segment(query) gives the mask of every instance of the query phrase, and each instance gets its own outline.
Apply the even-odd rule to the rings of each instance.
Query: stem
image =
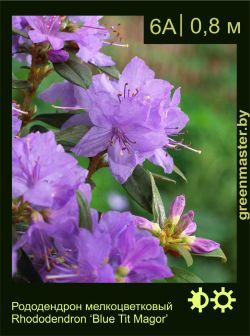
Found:
[[[88,172],[87,181],[90,182],[91,182],[91,176],[99,169],[103,167],[107,166],[107,164],[103,162],[103,154],[107,151],[104,151],[98,154],[94,157],[90,157],[89,160]]]
[[[38,44],[34,44],[31,48],[32,62],[28,77],[28,81],[30,82],[30,87],[22,91],[24,96],[22,107],[23,110],[28,112],[28,115],[22,115],[23,125],[26,125],[30,120],[32,116],[31,106],[32,100],[36,92],[38,87],[43,79],[54,69],[49,67],[46,54],[42,49],[41,50],[42,46]]]

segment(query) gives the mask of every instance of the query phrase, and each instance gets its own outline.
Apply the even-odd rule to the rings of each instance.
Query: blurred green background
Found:
[[[174,157],[176,165],[181,169],[187,178],[187,183],[175,174],[168,176],[177,180],[176,184],[165,182],[157,183],[167,209],[171,201],[179,194],[186,194],[186,210],[195,210],[195,220],[198,226],[197,235],[218,241],[228,258],[228,263],[222,263],[217,259],[211,258],[195,257],[194,264],[188,269],[197,275],[205,282],[237,282],[236,273],[236,157],[235,151],[236,145],[236,45],[208,44],[189,45],[185,44],[167,45],[143,45],[143,16],[104,17],[103,22],[110,26],[117,26],[123,43],[129,43],[129,48],[110,46],[103,48],[104,52],[112,56],[117,64],[117,68],[121,71],[133,56],[140,56],[155,71],[156,77],[168,80],[173,86],[182,88],[181,109],[189,115],[190,120],[186,128],[188,134],[184,135],[185,143],[191,142],[193,148],[203,150],[201,155],[185,150],[170,153]],[[128,198],[126,193],[110,174],[109,170],[105,168],[97,172],[93,178],[97,186],[94,190],[91,206],[101,211],[112,209],[130,210],[135,214],[142,215],[150,219],[149,214]],[[52,73],[42,84],[39,89],[40,93],[54,81],[63,80],[57,75]],[[35,98],[39,113],[49,112],[52,108]],[[14,61],[14,73],[19,78],[25,78],[27,70],[20,70],[19,65]],[[159,174],[163,174],[162,170],[146,162],[146,167]],[[170,258],[169,262],[185,267],[184,261]],[[87,163],[84,158],[81,162],[85,167]]]

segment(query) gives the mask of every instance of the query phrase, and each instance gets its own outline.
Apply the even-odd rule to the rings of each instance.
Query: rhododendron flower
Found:
[[[49,42],[54,50],[58,50],[64,48],[64,42],[67,41],[72,40],[72,36],[71,33],[63,32],[60,31],[61,23],[60,16],[25,16],[25,18],[32,30],[28,31],[28,34],[32,42],[36,43],[45,42]]]
[[[115,64],[111,57],[104,54],[99,50],[106,44],[110,44],[105,40],[108,40],[110,36],[109,30],[101,25],[100,25],[99,21],[103,16],[69,16],[70,20],[75,21],[81,24],[82,26],[74,31],[74,40],[77,44],[79,48],[77,55],[80,58],[85,62],[90,62],[99,66],[111,66]]]
[[[159,243],[159,240],[144,230],[140,230],[137,226],[137,218],[128,212],[122,213],[111,211],[103,215],[99,222],[96,212],[92,210],[91,215],[93,226],[93,232],[81,228],[67,235],[67,240],[65,232],[65,239],[59,239],[58,231],[51,232],[50,225],[45,223],[41,215],[35,214],[35,218],[27,231],[22,237],[14,246],[13,252],[22,247],[27,254],[32,256],[32,261],[34,266],[42,278],[46,282],[149,282],[155,279],[172,276],[172,272],[167,265],[167,259],[162,248]],[[57,230],[60,230],[60,226],[57,226]],[[55,226],[52,222],[51,226]]]
[[[100,229],[103,233],[107,233],[111,236],[112,246],[109,259],[115,273],[116,281],[121,282],[150,282],[150,281],[165,277],[170,277],[173,275],[167,264],[167,258],[162,247],[161,248],[159,240],[147,232],[138,228],[138,224],[137,217],[132,215],[128,212],[120,213],[115,211],[111,211],[103,215],[99,223]]]
[[[48,89],[39,94],[39,98],[49,103],[53,104],[57,102],[60,102],[61,106],[66,110],[76,109],[80,109],[84,107],[84,89],[67,81],[64,81],[64,82],[52,84]],[[64,93],[67,92],[67,94]]]
[[[41,133],[38,132],[29,134],[23,138],[13,139],[12,150],[12,190],[13,198],[23,196],[24,200],[29,202],[36,207],[43,207],[58,208],[67,203],[67,202],[84,181],[87,175],[87,171],[79,167],[76,160],[70,155],[64,152],[63,146],[56,144],[55,137],[53,132]]]
[[[166,136],[165,125],[162,120],[160,105],[169,95],[171,90],[171,86],[168,82],[154,78],[154,72],[148,68],[144,62],[135,56],[131,61],[124,69],[118,82],[109,80],[108,76],[103,74],[94,76],[92,86],[85,92],[85,106],[89,114],[90,119],[94,125],[76,146],[73,150],[77,155],[94,156],[103,151],[107,151],[109,164],[111,170],[113,174],[119,182],[124,183],[131,174],[136,165],[141,163],[147,158],[151,157],[153,152],[161,149],[168,144],[168,140]]]
[[[59,63],[67,61],[69,58],[69,53],[62,49],[60,50],[54,50],[52,49],[48,51],[47,56],[48,54],[48,59],[53,63]]]
[[[162,246],[164,246],[165,251],[171,251],[175,244],[181,244],[181,246],[192,252],[199,254],[207,253],[217,249],[220,247],[220,244],[214,241],[207,239],[199,237],[194,236],[197,226],[195,222],[193,221],[194,217],[194,211],[188,211],[188,213],[183,214],[184,209],[185,205],[185,195],[181,195],[177,196],[170,206],[167,218],[165,220],[164,225],[162,229],[160,228],[159,224],[151,222],[142,218],[138,219],[139,227],[148,231],[152,233],[160,239]]]
[[[20,130],[21,128],[22,122],[20,118],[19,117],[21,113],[26,113],[22,111],[21,111],[18,105],[14,102],[12,102],[12,136],[16,136]]]

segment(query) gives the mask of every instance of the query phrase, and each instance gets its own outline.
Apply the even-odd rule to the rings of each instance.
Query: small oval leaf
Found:
[[[31,83],[30,82],[26,80],[22,80],[12,79],[12,88],[15,89],[26,89],[31,87]]]
[[[152,213],[152,187],[150,177],[146,170],[142,167],[138,165],[133,172],[133,173],[123,185],[122,185],[124,188],[133,199],[141,206],[149,212]]]
[[[68,62],[56,63],[53,64],[55,70],[60,76],[77,85],[86,89],[90,86],[92,78],[92,74],[88,66],[84,64],[71,60],[66,61]]]
[[[171,269],[174,275],[174,277],[165,279],[166,282],[181,283],[203,283],[203,281],[196,275],[184,269],[177,267],[171,267]]]
[[[76,125],[78,126],[74,126],[61,130],[56,130],[55,133],[56,138],[57,142],[67,147],[71,147],[75,146],[88,131],[89,129],[87,126],[83,125]]]
[[[175,165],[174,164],[174,168],[173,171],[178,175],[186,182],[187,182],[187,179],[181,170]]]
[[[164,207],[163,202],[158,189],[155,182],[153,175],[149,172],[148,172],[151,182],[153,199],[152,202],[152,208],[154,219],[154,221],[160,225],[160,227],[163,227],[166,216]]]
[[[166,182],[171,182],[175,184],[176,184],[176,181],[175,180],[159,174],[155,173],[151,173],[156,181],[157,180],[158,180]]]
[[[119,71],[118,70],[115,66],[101,67],[89,62],[89,63],[100,71],[115,79],[119,79],[120,75]]]
[[[201,254],[197,254],[193,253],[191,254],[195,256],[210,257],[219,258],[223,261],[221,262],[227,262],[227,258],[222,249],[220,248],[218,249],[217,249],[208,253]]]
[[[92,232],[92,223],[89,206],[86,199],[84,195],[80,190],[76,191],[76,195],[79,211],[79,227],[84,228]]]
[[[176,251],[183,257],[186,262],[187,266],[190,267],[193,263],[193,259],[191,253],[189,251],[179,244],[173,244],[169,246],[171,247],[171,249]]]
[[[48,124],[42,121],[36,120],[29,122],[27,125],[22,128],[20,132],[20,136],[23,137],[30,133],[32,128],[35,127],[33,128],[41,127],[47,130],[56,130],[56,128],[51,125]]]

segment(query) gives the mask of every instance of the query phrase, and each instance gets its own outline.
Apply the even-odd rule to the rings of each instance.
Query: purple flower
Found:
[[[138,228],[138,218],[129,213],[109,212],[103,215],[99,223],[96,211],[91,210],[91,214],[93,225],[93,232],[82,229],[72,232],[68,230],[67,239],[65,234],[65,239],[61,239],[60,230],[60,225],[54,232],[49,228],[55,226],[55,223],[48,224],[44,222],[42,216],[37,213],[33,215],[33,221],[28,230],[14,246],[14,250],[22,247],[27,254],[32,257],[32,261],[34,266],[41,276],[44,282],[103,282],[147,282],[164,277],[169,277],[173,275],[167,264],[167,259],[161,246],[158,239],[152,236],[150,233]]]
[[[13,198],[23,196],[24,200],[30,202],[34,207],[41,208],[59,208],[66,204],[80,186],[85,180],[88,171],[78,167],[76,160],[70,155],[64,152],[63,147],[56,144],[55,138],[53,132],[42,133],[36,132],[28,135],[24,138],[17,139],[13,138],[12,151],[12,190]]]
[[[76,233],[68,231],[67,238],[65,232],[65,239],[61,240],[58,231],[53,232],[49,229],[49,225],[44,222],[41,216],[38,216],[35,222],[32,223],[27,231],[18,243],[18,247],[22,247],[28,255],[32,256],[32,261],[34,266],[42,278],[44,282],[115,282],[112,268],[105,261],[109,254],[111,244],[109,235],[102,235],[98,232],[93,234],[83,228]]]
[[[45,42],[49,42],[53,49],[57,50],[62,49],[64,45],[64,41],[72,40],[72,36],[71,33],[62,32],[60,31],[61,21],[59,16],[25,16],[25,18],[32,29],[28,33],[31,40],[35,43]]]
[[[214,241],[202,238],[196,237],[195,238],[191,244],[191,248],[192,252],[199,254],[209,253],[210,252],[219,248],[220,248],[220,244]]]
[[[59,63],[67,61],[69,58],[69,53],[62,49],[60,50],[54,50],[52,49],[48,51],[48,59],[53,63]]]
[[[187,148],[196,151],[180,142],[172,139],[172,136],[178,135],[180,131],[184,128],[189,120],[188,116],[183,112],[181,110],[178,106],[180,102],[180,88],[175,90],[172,99],[170,93],[166,98],[160,105],[160,110],[162,117],[162,123],[164,127],[168,142],[165,149],[170,149],[175,148],[179,146]],[[149,158],[151,162],[162,167],[165,173],[171,173],[174,167],[173,158],[163,149],[156,149]]]
[[[176,256],[176,252],[175,245],[181,244],[181,247],[195,253],[207,253],[219,248],[220,244],[211,240],[206,239],[194,236],[197,226],[194,220],[194,211],[189,211],[183,214],[184,209],[185,205],[185,195],[178,195],[175,199],[170,206],[169,210],[168,215],[164,222],[163,228],[160,227],[158,223],[153,223],[141,217],[136,217],[137,219],[138,227],[151,233],[160,240],[161,244],[164,248],[165,252],[174,253]]]
[[[12,26],[17,29],[20,30],[21,30],[27,26],[28,25],[27,21],[24,16],[12,16]]]
[[[91,62],[99,66],[111,66],[115,64],[110,56],[108,56],[100,52],[100,50],[104,44],[110,44],[106,40],[110,37],[109,30],[99,24],[99,20],[103,17],[99,16],[72,16],[68,17],[74,22],[74,21],[82,23],[82,27],[78,29],[74,32],[74,41],[78,44],[79,50],[76,55],[85,62]]]
[[[107,151],[109,164],[111,170],[113,174],[119,182],[124,183],[132,173],[136,165],[141,164],[145,159],[150,157],[154,151],[163,149],[168,143],[159,107],[161,103],[169,93],[171,89],[171,85],[167,82],[162,80],[154,79],[154,72],[148,68],[144,62],[135,56],[125,68],[118,82],[109,80],[108,76],[103,74],[94,76],[92,86],[84,93],[85,99],[85,106],[89,113],[90,119],[94,125],[86,135],[80,141],[73,150],[75,154],[92,157],[103,151]]]
[[[60,108],[66,110],[78,110],[84,109],[85,100],[84,99],[84,89],[67,81],[63,81],[65,82],[52,84],[48,89],[39,94],[39,98],[49,103],[53,103],[60,102]],[[61,128],[63,129],[81,124],[89,126],[93,126],[93,125],[89,117],[88,113],[79,113],[71,117],[63,124]],[[56,107],[59,108],[59,106]]]
[[[183,244],[186,244],[188,249],[195,253],[207,253],[219,248],[220,244],[211,240],[206,239],[198,237],[193,235],[196,230],[197,226],[194,221],[194,212],[190,210],[187,214],[182,214],[185,206],[185,197],[182,195],[176,197],[171,206],[169,212],[170,216],[167,219],[167,225],[166,230],[169,230],[169,227],[174,236],[179,238]]]
[[[182,214],[185,207],[185,196],[183,195],[179,195],[181,196],[177,196],[170,206],[169,208],[168,215],[169,220],[175,225],[177,224]]]
[[[113,211],[111,211],[103,215],[99,223],[99,230],[103,233],[107,233],[111,236],[112,246],[109,258],[109,262],[115,273],[116,282],[149,282],[156,279],[172,276],[172,272],[167,265],[167,259],[161,246],[158,239],[154,237],[148,232],[141,230],[137,227],[137,217],[132,215],[128,212],[121,213]]]
[[[20,113],[26,113],[22,111],[21,111],[15,102],[12,102],[12,136],[16,136],[20,130],[21,128],[22,122],[20,118],[19,117]]]
[[[14,58],[21,62],[24,62],[28,64],[31,64],[31,55],[28,54],[23,51],[21,53],[20,47],[23,45],[28,46],[32,43],[31,42],[30,40],[21,36],[17,34],[13,34],[12,37],[12,54]],[[28,24],[24,16],[12,16],[12,27],[26,33],[28,32]]]
[[[76,109],[80,109],[84,108],[85,101],[84,100],[84,89],[67,81],[64,81],[64,82],[52,84],[48,89],[39,94],[39,98],[49,103],[53,103],[60,102],[61,106],[66,110]]]

